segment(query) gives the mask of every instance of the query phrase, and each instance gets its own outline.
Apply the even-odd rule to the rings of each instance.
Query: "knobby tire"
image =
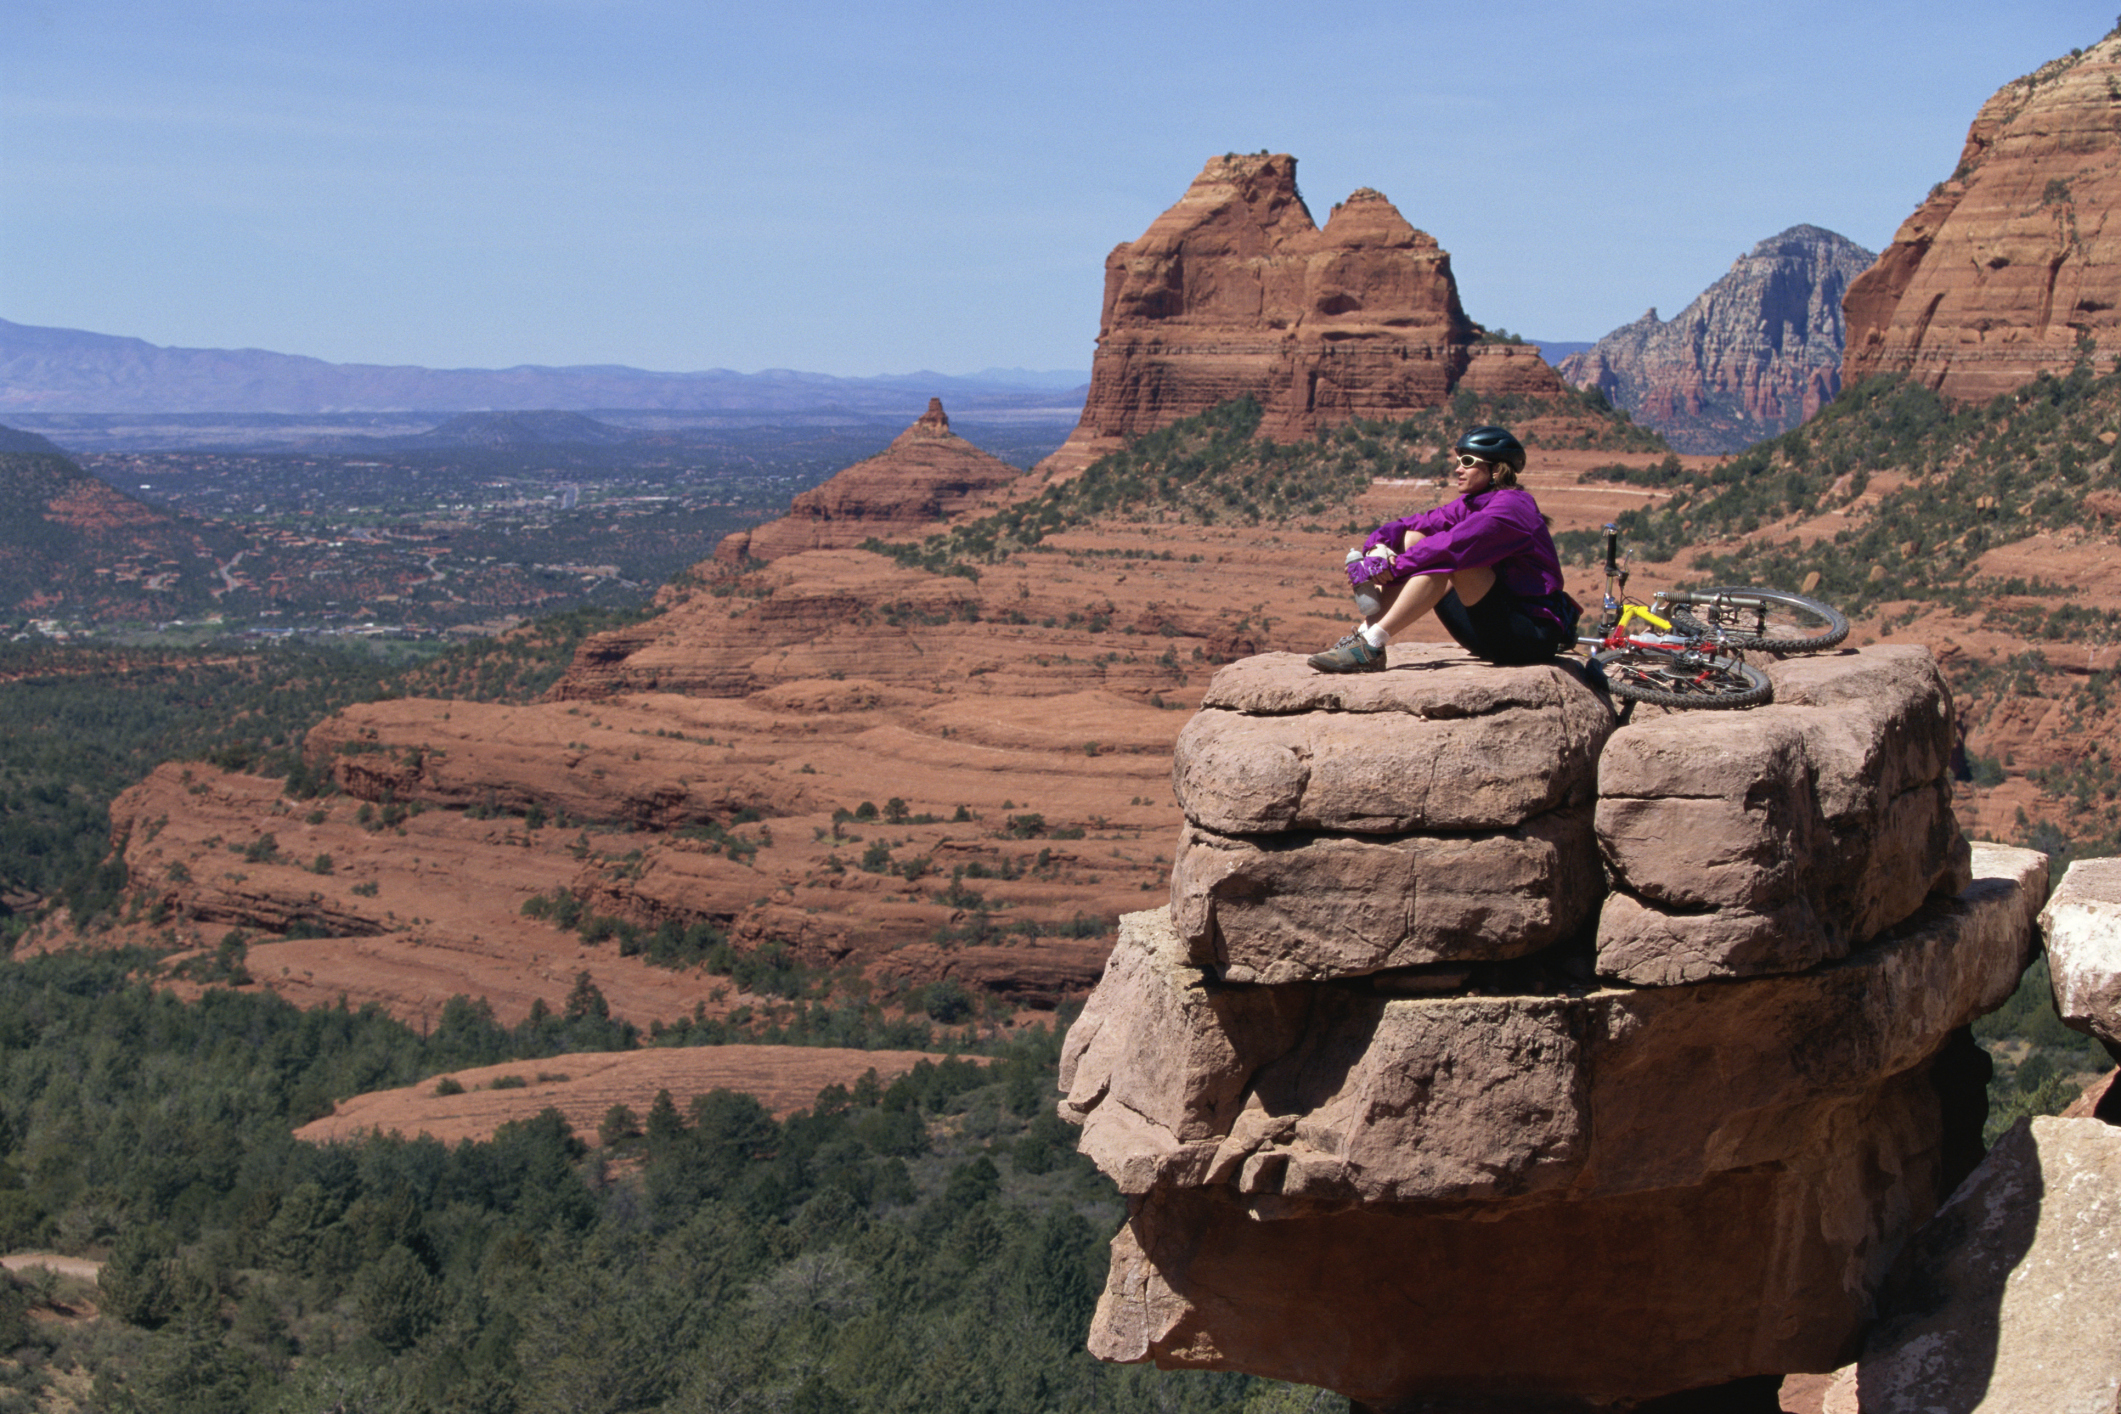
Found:
[[[1657,706],[1697,709],[1729,709],[1749,707],[1769,701],[1773,688],[1764,674],[1748,665],[1729,659],[1683,661],[1677,654],[1648,649],[1620,648],[1592,654],[1592,661],[1600,668],[1613,695]]]
[[[1839,645],[1851,631],[1847,618],[1831,606],[1806,596],[1759,587],[1723,586],[1686,592],[1691,602],[1671,604],[1670,619],[1682,632],[1705,635],[1721,629],[1723,640],[1734,647],[1785,654],[1823,651]],[[1715,596],[1745,596],[1761,603],[1715,603]]]

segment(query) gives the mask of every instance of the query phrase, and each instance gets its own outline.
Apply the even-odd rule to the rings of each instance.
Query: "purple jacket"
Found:
[[[1407,530],[1419,531],[1426,537],[1392,561],[1389,573],[1393,579],[1479,567],[1494,567],[1500,582],[1543,618],[1556,618],[1540,601],[1563,590],[1563,580],[1558,555],[1550,532],[1531,494],[1520,487],[1495,487],[1475,495],[1456,499],[1436,508],[1383,524],[1365,540],[1364,549],[1386,543],[1396,545]],[[1359,561],[1349,566],[1351,581],[1364,570]]]

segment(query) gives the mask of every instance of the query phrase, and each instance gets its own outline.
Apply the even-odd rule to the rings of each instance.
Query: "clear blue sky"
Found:
[[[1317,218],[1358,185],[1377,187],[1448,249],[1473,318],[1546,339],[1593,339],[1654,305],[1669,318],[1759,238],[1810,221],[1880,250],[1931,184],[1949,174],[1977,106],[2001,84],[2112,28],[2119,0],[1783,0],[1773,5],[1390,0],[1002,4],[682,0],[15,0],[0,17],[0,317],[198,347],[258,347],[346,361],[485,367],[612,362],[665,370],[784,367],[847,374],[1089,366],[1106,254],[1176,199],[1209,155],[1265,148],[1292,153]]]

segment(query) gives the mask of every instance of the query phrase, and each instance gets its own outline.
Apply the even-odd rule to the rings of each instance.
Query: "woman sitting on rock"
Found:
[[[1529,493],[1516,484],[1527,457],[1519,441],[1501,426],[1479,426],[1466,431],[1455,444],[1459,500],[1379,526],[1348,560],[1347,569],[1364,621],[1332,648],[1308,658],[1313,668],[1331,673],[1383,670],[1388,640],[1431,610],[1455,640],[1475,656],[1497,664],[1535,664],[1573,645],[1580,608],[1564,591],[1558,556],[1544,516]]]

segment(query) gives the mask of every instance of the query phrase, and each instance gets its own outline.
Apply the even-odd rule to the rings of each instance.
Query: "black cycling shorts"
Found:
[[[1528,608],[1522,599],[1497,580],[1477,604],[1466,606],[1453,588],[1436,606],[1433,612],[1455,641],[1472,654],[1495,664],[1522,665],[1548,661],[1558,650],[1559,627]]]

